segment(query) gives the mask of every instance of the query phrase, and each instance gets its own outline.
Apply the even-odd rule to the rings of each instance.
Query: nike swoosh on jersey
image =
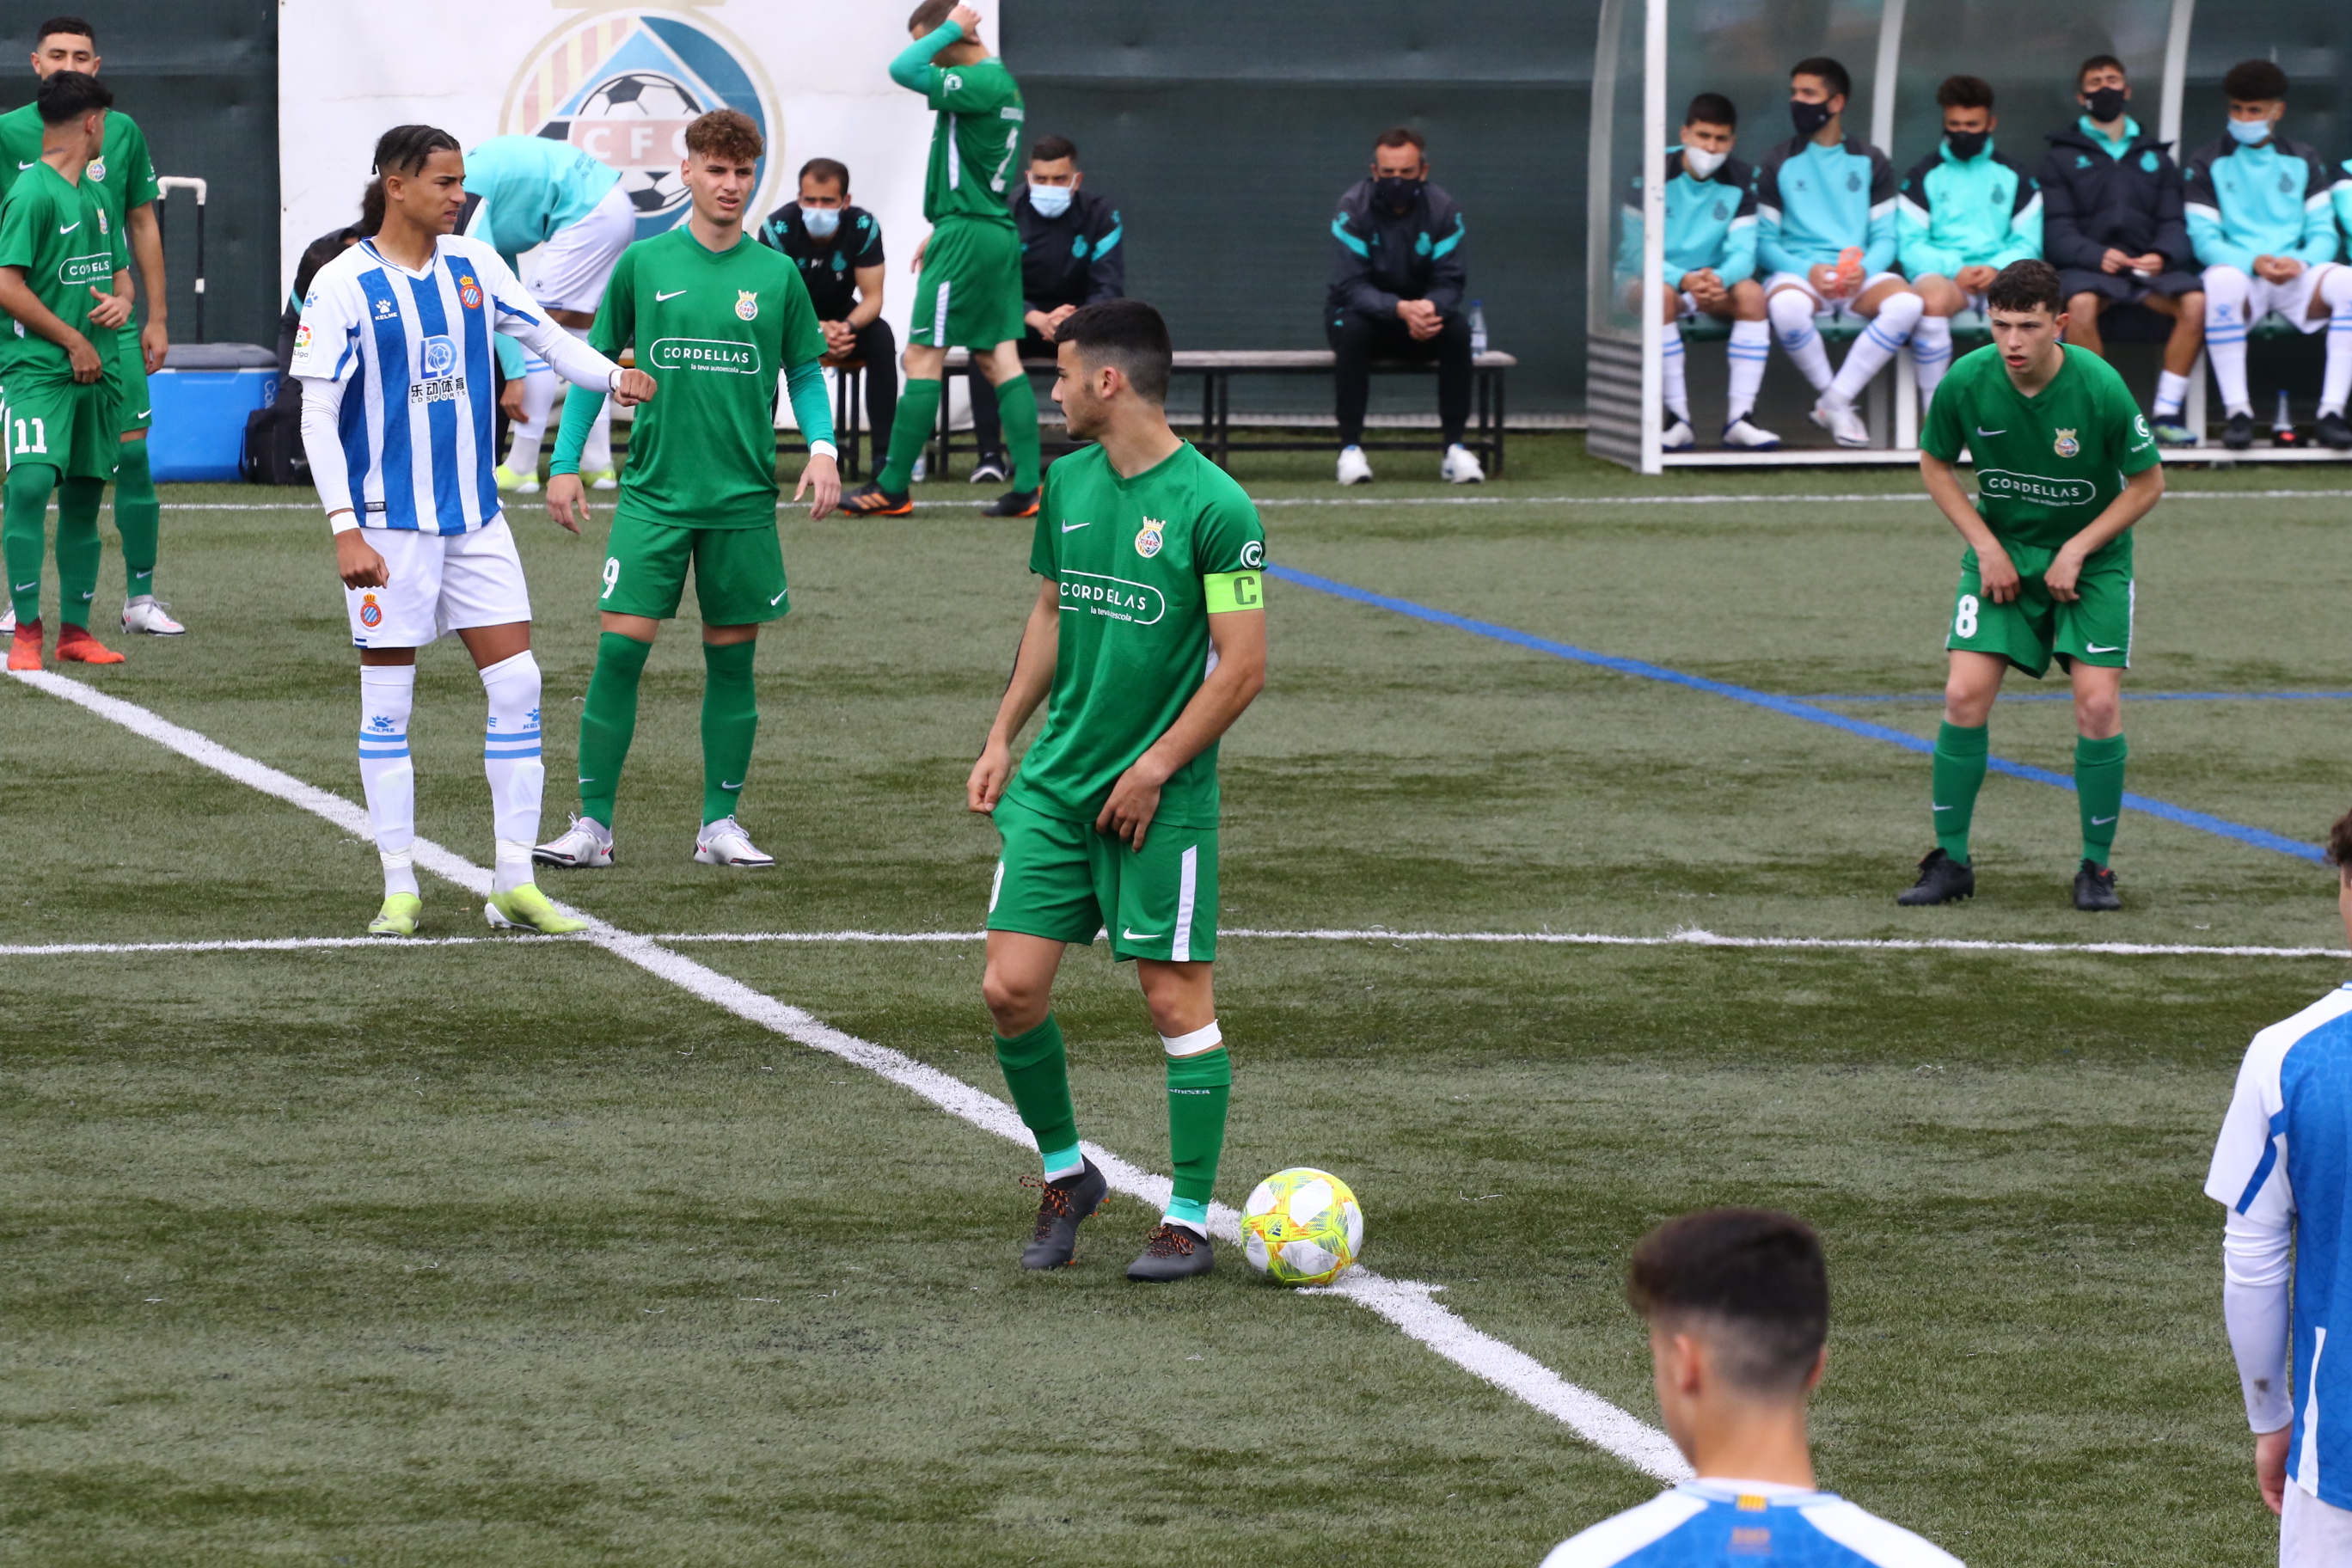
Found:
[[[1061,523],[1061,531],[1066,533],[1082,529],[1092,525],[1090,521],[1066,522]]]
[[[81,220],[78,220],[75,224],[68,226],[62,226],[58,231],[60,235],[68,234],[79,226]]]
[[[1122,939],[1129,941],[1157,941],[1161,933],[1134,933],[1130,928],[1123,929]]]
[[[20,172],[35,165],[39,160],[35,161],[20,163],[17,166]]]
[[[664,301],[680,295],[689,290],[682,289],[665,292],[657,291],[655,297],[657,302]]]
[[[1978,426],[1975,433],[1978,437],[1992,437],[2006,435],[2006,430],[1987,430]]]
[[[2120,645],[2110,647],[2085,643],[2085,653],[2097,654],[2122,650]]]

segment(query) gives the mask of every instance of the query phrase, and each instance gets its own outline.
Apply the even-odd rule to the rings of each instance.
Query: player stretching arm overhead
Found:
[[[1072,437],[1097,442],[1057,460],[1049,472],[1030,563],[1042,580],[1005,693],[967,786],[970,810],[992,814],[1003,844],[990,902],[983,995],[994,1023],[996,1051],[1016,1106],[1044,1156],[1040,1209],[1022,1267],[1045,1269],[1073,1262],[1077,1226],[1103,1204],[1108,1183],[1081,1150],[1051,987],[1066,946],[1108,931],[1114,961],[1132,961],[1166,1055],[1174,1194],[1163,1218],[1127,1272],[1131,1280],[1163,1281],[1207,1272],[1214,1260],[1206,1226],[1232,1077],[1212,994],[1217,916],[1218,741],[1264,687],[1263,527],[1242,487],[1169,429],[1163,406],[1172,355],[1164,321],[1141,300],[1118,300],[1081,308],[1056,328],[1057,398]],[[1011,744],[1041,702],[1047,719],[1016,769]]]
[[[312,475],[330,521],[361,669],[360,766],[386,889],[372,934],[413,936],[422,907],[413,867],[414,775],[407,740],[417,650],[455,631],[478,666],[488,703],[484,754],[494,809],[495,874],[486,914],[491,924],[559,932],[583,927],[558,911],[532,883],[531,856],[541,805],[541,676],[531,651],[529,593],[493,479],[492,332],[517,334],[574,384],[611,390],[631,405],[654,395],[651,377],[616,365],[551,322],[488,245],[452,234],[464,201],[464,158],[454,137],[432,126],[401,125],[380,137],[373,162],[384,205],[382,228],[321,268],[305,301],[290,373],[303,380],[302,432]]]
[[[2134,600],[2132,530],[2164,493],[2160,455],[2151,431],[2118,374],[2095,353],[2061,342],[2066,323],[2057,271],[2034,258],[2010,264],[1987,289],[1992,342],[1955,363],[1929,411],[1920,445],[1925,489],[1967,542],[1948,638],[1949,663],[1943,721],[1933,751],[1931,807],[1937,843],[1898,903],[1931,906],[1974,894],[1969,837],[1975,799],[1988,770],[1990,713],[2010,666],[2040,679],[2054,658],[2070,671],[2077,731],[2074,773],[2082,826],[2082,857],[2073,888],[2077,910],[2121,908],[2108,862],[2124,792],[2126,749],[2120,713],[2120,684],[2131,653]],[[1974,461],[1979,498],[1973,507],[1953,468],[1965,448]]]
[[[624,251],[588,341],[613,355],[631,345],[666,380],[663,399],[635,421],[603,572],[599,650],[581,720],[578,773],[581,812],[565,833],[534,852],[540,862],[579,868],[611,865],[615,794],[635,726],[640,679],[661,621],[677,615],[689,563],[695,574],[707,674],[703,706],[704,806],[692,858],[700,863],[768,868],[775,860],[753,846],[734,813],[750,768],[758,720],[753,672],[760,626],[790,611],[778,532],[773,409],[778,366],[784,367],[792,406],[812,450],[794,497],[814,491],[811,517],[825,517],[840,495],[831,420],[820,363],[827,343],[794,262],[745,235],[743,226],[765,142],[748,115],[729,108],[706,113],[687,127],[682,176],[693,203],[688,223]],[[588,392],[569,398],[551,467],[546,506],[557,521],[572,529],[587,515],[577,467],[599,398]]]

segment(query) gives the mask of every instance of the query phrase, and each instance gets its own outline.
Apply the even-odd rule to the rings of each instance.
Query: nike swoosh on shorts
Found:
[[[1123,929],[1122,935],[1123,940],[1133,941],[1157,941],[1161,933],[1134,933],[1131,929]]]
[[[2122,650],[2120,645],[2108,647],[2085,643],[2085,653],[2097,654]]]

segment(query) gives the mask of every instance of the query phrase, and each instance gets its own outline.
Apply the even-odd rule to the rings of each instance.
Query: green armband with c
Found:
[[[1248,610],[1262,610],[1264,606],[1262,574],[1256,570],[1205,575],[1203,579],[1206,613],[1213,614]]]

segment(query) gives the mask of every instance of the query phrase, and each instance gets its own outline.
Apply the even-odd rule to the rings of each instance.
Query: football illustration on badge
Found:
[[[1155,557],[1163,547],[1163,523],[1146,518],[1144,526],[1136,537],[1135,547],[1139,554],[1147,559]]]
[[[748,321],[755,320],[759,312],[759,302],[756,291],[749,289],[739,289],[735,310],[740,319]]]
[[[2053,445],[2055,453],[2060,457],[2070,458],[2078,455],[2081,449],[2075,430],[2067,428],[2058,428]]]

